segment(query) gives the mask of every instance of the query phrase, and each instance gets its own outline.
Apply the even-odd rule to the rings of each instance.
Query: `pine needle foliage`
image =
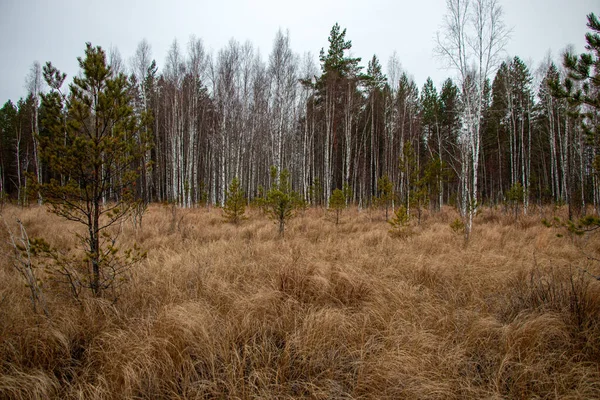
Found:
[[[335,189],[332,194],[329,201],[329,207],[335,214],[335,219],[336,225],[339,224],[339,218],[342,211],[346,206],[346,197],[343,191],[339,189]]]
[[[392,219],[387,222],[391,225],[390,234],[393,236],[405,239],[413,235],[414,233],[410,224],[410,216],[407,208],[403,204],[402,206],[397,207],[395,211]]]
[[[244,214],[245,214],[246,201],[245,194],[242,189],[238,178],[234,177],[231,182],[227,191],[226,199],[223,211],[223,215],[226,221],[237,225],[245,218]]]
[[[143,157],[149,146],[149,140],[142,135],[140,127],[141,118],[134,113],[128,79],[122,74],[115,74],[107,62],[104,50],[87,43],[84,57],[78,58],[81,74],[74,78],[68,95],[63,95],[60,88],[66,76],[48,62],[44,68],[44,76],[51,90],[49,94],[43,96],[42,105],[47,113],[43,121],[46,131],[41,140],[41,157],[52,179],[42,184],[34,184],[54,213],[66,219],[84,225],[86,233],[79,236],[84,252],[80,269],[86,277],[80,281],[97,296],[115,284],[117,279],[132,263],[143,258],[143,254],[127,250],[121,253],[116,245],[117,237],[110,229],[128,216],[138,203],[135,197],[135,187],[141,168],[145,168]]]
[[[378,179],[378,187],[379,193],[378,202],[380,206],[384,207],[386,218],[386,222],[389,218],[389,209],[394,198],[393,184],[387,174]]]
[[[512,209],[514,213],[515,220],[517,220],[519,211],[519,205],[522,203],[524,195],[524,189],[521,183],[517,181],[510,189],[506,194],[506,200],[508,204]]]
[[[268,191],[264,206],[268,216],[278,223],[280,237],[284,237],[285,226],[287,222],[295,216],[294,210],[296,209],[299,203],[299,196],[291,189],[290,176],[289,172],[285,169],[278,173],[277,168],[272,165],[271,170],[273,181],[272,188]]]
[[[581,110],[581,116],[583,120],[581,125],[589,142],[593,145],[595,152],[594,164],[596,173],[600,173],[600,156],[598,152],[600,148],[600,125],[597,121],[600,114],[600,21],[594,13],[590,13],[587,17],[588,21],[587,26],[590,30],[585,36],[586,40],[586,52],[579,55],[568,52],[564,54],[563,63],[568,74],[563,86],[555,89],[560,97],[567,97],[570,103],[579,106],[584,106]]]

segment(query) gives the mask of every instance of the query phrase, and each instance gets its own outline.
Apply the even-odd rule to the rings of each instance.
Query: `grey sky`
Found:
[[[76,57],[83,55],[86,40],[107,49],[115,45],[127,63],[140,40],[147,38],[159,67],[163,67],[167,49],[175,37],[184,48],[191,34],[203,39],[206,48],[216,52],[233,37],[241,42],[248,40],[261,50],[264,60],[268,57],[276,31],[289,29],[293,51],[301,54],[309,50],[317,60],[319,50],[327,45],[328,32],[336,21],[347,30],[347,39],[353,40],[353,56],[362,57],[364,66],[373,54],[377,54],[385,70],[389,56],[395,51],[405,71],[412,75],[420,88],[430,75],[438,85],[454,72],[442,69],[442,64],[433,57],[434,38],[445,12],[445,0],[350,1],[308,0],[289,2],[280,0],[236,1],[198,1],[107,0],[100,2],[88,2],[80,0],[0,0],[0,105],[8,99],[15,101],[26,94],[24,86],[25,78],[33,61],[50,62],[71,77],[78,72]],[[555,58],[569,44],[574,44],[577,51],[583,51],[586,15],[591,12],[600,13],[600,5],[597,0],[502,0],[506,24],[514,30],[507,49],[508,56],[517,55],[536,66],[550,50]]]

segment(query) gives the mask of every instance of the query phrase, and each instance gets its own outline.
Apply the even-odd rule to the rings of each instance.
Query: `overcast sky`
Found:
[[[113,45],[117,47],[126,62],[133,54],[139,41],[146,37],[160,69],[164,65],[167,49],[175,37],[184,48],[191,34],[203,39],[206,48],[216,52],[233,37],[241,42],[248,40],[258,47],[266,61],[277,29],[289,30],[293,50],[300,54],[311,51],[317,62],[319,50],[328,45],[327,40],[332,25],[337,22],[347,30],[346,38],[352,40],[354,56],[362,57],[364,66],[373,54],[377,54],[385,70],[390,55],[395,51],[405,71],[412,75],[420,88],[430,75],[438,86],[454,72],[445,70],[433,54],[435,34],[440,28],[445,10],[445,0],[373,0],[357,1],[303,0],[291,2],[283,0],[215,0],[160,1],[146,0],[109,0],[90,2],[83,0],[0,0],[0,105],[8,99],[15,101],[26,94],[24,83],[31,64],[36,60],[43,64],[48,60],[71,77],[78,71],[76,58],[82,55],[87,40],[106,49]],[[519,56],[535,68],[550,50],[555,57],[569,44],[573,44],[578,52],[583,51],[586,30],[586,15],[591,12],[600,13],[600,2],[596,0],[501,0],[507,25],[513,29],[507,52],[509,56]]]

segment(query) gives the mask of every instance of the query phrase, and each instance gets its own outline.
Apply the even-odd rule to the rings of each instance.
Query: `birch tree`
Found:
[[[561,138],[563,134],[562,123],[563,107],[564,100],[555,97],[552,92],[552,88],[558,85],[560,78],[560,74],[558,69],[554,63],[550,63],[546,71],[538,92],[539,104],[543,121],[543,128],[546,132],[549,147],[550,165],[550,187],[552,199],[555,203],[566,202],[566,193],[565,166],[562,161],[565,157],[561,154],[562,144]]]
[[[462,145],[462,159],[461,178],[463,182],[461,212],[466,222],[465,236],[468,240],[473,224],[473,220],[478,204],[478,181],[481,134],[481,122],[483,115],[485,97],[484,92],[486,82],[497,68],[503,51],[508,39],[509,32],[503,22],[503,12],[498,0],[446,0],[447,10],[443,23],[443,33],[438,32],[436,42],[436,53],[447,62],[449,67],[457,72],[459,85],[462,89],[462,119],[463,129],[461,141]]]
[[[315,64],[311,53],[305,53],[302,60],[300,75],[301,90],[300,95],[300,106],[303,109],[298,113],[302,122],[302,174],[301,193],[306,201],[310,201],[314,203],[314,199],[309,197],[309,187],[310,183],[315,176],[315,153],[314,149],[316,121],[315,110],[315,85],[318,78],[318,70]]]
[[[176,38],[172,43],[167,54],[164,76],[166,81],[165,90],[165,97],[168,112],[166,121],[166,158],[167,162],[166,175],[166,179],[168,199],[177,203],[183,205],[185,201],[185,183],[183,159],[184,122],[183,117],[184,110],[182,86],[186,70],[185,62],[179,45]]]
[[[152,52],[151,47],[147,40],[145,39],[139,42],[134,55],[130,60],[130,68],[133,76],[136,83],[141,102],[138,112],[140,115],[144,115],[145,119],[141,129],[145,137],[150,137],[151,133],[156,134],[158,130],[152,128],[154,118],[151,109],[152,98],[154,82],[154,75],[156,72],[156,67],[155,62],[152,58]],[[141,181],[140,188],[140,194],[145,203],[151,201],[151,189],[153,185],[151,166],[152,154],[152,150],[148,149],[145,154],[143,162],[146,167],[141,172],[140,177]]]
[[[201,156],[200,151],[200,126],[203,122],[201,118],[203,94],[203,80],[205,73],[207,61],[206,54],[202,40],[192,35],[188,44],[187,74],[186,85],[186,119],[184,149],[182,154],[185,158],[183,165],[184,171],[183,175],[184,185],[184,206],[189,207],[198,201],[198,190],[197,186],[199,173],[198,168]]]
[[[36,178],[39,183],[42,183],[42,166],[40,161],[39,144],[39,136],[40,132],[39,125],[39,116],[40,96],[43,91],[44,83],[42,75],[42,69],[39,62],[35,61],[32,65],[28,76],[26,84],[30,98],[32,99],[32,113],[31,117],[33,150],[34,166],[34,170]],[[41,204],[42,199],[38,192],[38,202]]]
[[[272,165],[275,165],[279,171],[283,170],[283,160],[284,140],[290,137],[293,125],[298,78],[297,75],[297,62],[296,57],[292,51],[290,45],[289,33],[284,34],[280,29],[277,33],[273,43],[273,48],[269,58],[269,73],[271,80],[271,132],[272,152],[273,156]]]

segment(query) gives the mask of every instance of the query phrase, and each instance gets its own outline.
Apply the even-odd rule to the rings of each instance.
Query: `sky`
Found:
[[[192,34],[203,40],[205,47],[215,53],[233,38],[243,43],[247,40],[260,49],[263,60],[267,60],[276,32],[280,29],[289,31],[292,49],[300,55],[311,51],[317,65],[319,50],[328,46],[327,39],[332,26],[337,22],[347,30],[346,39],[352,41],[352,55],[362,58],[364,67],[374,54],[378,56],[385,71],[389,57],[395,52],[405,70],[421,88],[429,75],[439,88],[446,78],[455,76],[454,71],[445,69],[443,64],[434,54],[436,32],[440,31],[446,9],[446,0],[371,0],[367,1],[315,0],[288,1],[282,0],[210,0],[177,0],[165,1],[143,0],[114,0],[94,1],[70,0],[0,0],[0,105],[9,99],[15,101],[26,95],[25,82],[29,70],[34,61],[51,62],[70,77],[78,73],[77,57],[83,55],[86,41],[107,49],[117,47],[126,63],[144,37],[152,47],[152,54],[160,69],[164,65],[168,48],[176,37],[183,49]],[[504,13],[505,23],[512,31],[506,50],[506,57],[520,56],[534,70],[549,53],[556,59],[569,44],[578,52],[584,51],[587,16],[591,11],[600,14],[600,2],[596,0],[500,0]]]

